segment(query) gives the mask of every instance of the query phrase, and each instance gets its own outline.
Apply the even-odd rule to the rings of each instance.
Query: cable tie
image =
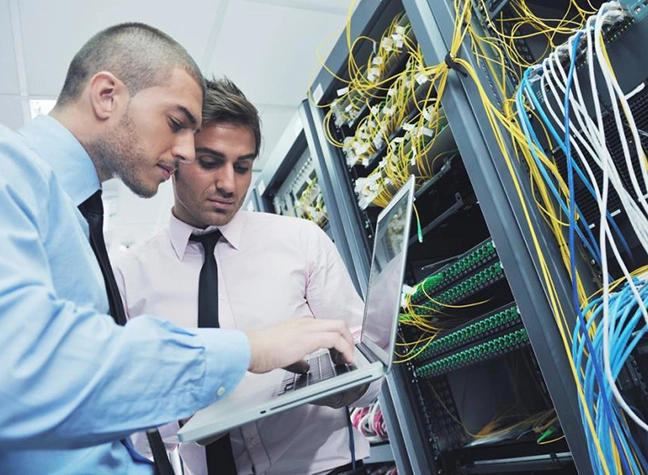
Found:
[[[446,55],[444,61],[450,69],[452,69],[456,71],[462,75],[462,76],[467,77],[467,73],[461,69],[461,66],[454,60],[449,51]]]

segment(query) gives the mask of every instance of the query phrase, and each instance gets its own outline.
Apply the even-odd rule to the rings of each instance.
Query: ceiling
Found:
[[[90,0],[0,0],[0,124],[17,129],[30,119],[30,99],[55,99],[61,87],[70,60],[87,39],[103,28],[125,21],[140,21],[159,28],[179,41],[196,60],[206,75],[227,76],[235,82],[260,111],[263,125],[263,147],[255,169],[261,168],[306,94],[308,85],[320,66],[317,57],[317,50],[324,59],[341,33],[346,18],[350,0],[185,0],[181,2],[168,0],[114,0],[110,2]],[[106,231],[112,252],[141,241],[166,224],[173,199],[170,183],[163,185],[155,198],[144,200],[136,197],[121,184],[113,180],[105,185],[107,217]]]

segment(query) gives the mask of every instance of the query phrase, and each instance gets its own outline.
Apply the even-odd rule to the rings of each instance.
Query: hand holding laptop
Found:
[[[350,364],[355,363],[354,346],[354,340],[343,320],[302,318],[289,320],[272,326],[256,330],[249,330],[245,331],[250,341],[251,355],[248,371],[255,373],[265,373],[277,368],[283,368],[297,363],[307,355],[316,351],[321,348],[334,348],[341,354],[344,361]]]
[[[402,284],[404,277],[413,206],[415,179],[412,175],[379,215],[376,226],[361,336],[352,355],[353,339],[342,321],[310,318],[289,320],[273,327],[247,332],[252,351],[249,371],[263,374],[247,374],[242,382],[226,397],[198,412],[178,433],[179,441],[186,442],[206,439],[228,430],[301,405],[325,400],[331,396],[336,396],[332,403],[338,404],[337,394],[345,393],[356,399],[354,388],[363,386],[388,374],[393,364]],[[285,371],[270,371],[275,368],[285,368],[304,358],[307,354],[311,368],[307,373],[296,376]],[[315,351],[321,348],[334,348],[342,354],[344,362],[351,363],[356,367],[339,372],[328,351]]]
[[[325,406],[337,409],[347,406],[353,403],[363,396],[369,387],[369,384],[362,384],[364,385],[354,387],[346,391],[322,398],[312,402],[313,405]],[[339,352],[332,348],[330,351],[331,358],[334,364],[338,365],[345,364],[344,358]]]

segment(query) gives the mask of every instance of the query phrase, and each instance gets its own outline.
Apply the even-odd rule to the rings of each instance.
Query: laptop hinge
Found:
[[[356,346],[359,351],[365,356],[370,363],[375,363],[373,362],[381,361],[368,347],[361,342],[359,342]]]

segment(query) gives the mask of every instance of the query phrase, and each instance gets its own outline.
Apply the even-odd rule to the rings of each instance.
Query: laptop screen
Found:
[[[361,339],[361,343],[369,348],[386,366],[390,367],[394,351],[397,323],[400,306],[400,298],[403,281],[412,210],[414,186],[414,177],[412,176],[381,213],[377,222],[370,272]]]

